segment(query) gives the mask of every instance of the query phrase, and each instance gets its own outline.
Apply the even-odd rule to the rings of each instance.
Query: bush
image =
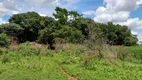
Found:
[[[39,48],[35,48],[31,46],[27,43],[20,45],[18,53],[19,53],[24,56],[30,56],[35,55],[36,56],[40,55],[41,51],[41,49]]]
[[[19,35],[23,32],[24,29],[18,25],[14,23],[6,23],[8,24],[4,24],[0,25],[0,33],[5,33],[10,36],[15,36],[15,37]]]
[[[131,36],[133,37],[127,37],[125,40],[125,44],[123,45],[128,46],[135,46],[138,41],[137,37],[135,36]]]
[[[62,64],[75,64],[79,63],[80,58],[75,56],[71,56],[67,57],[63,60]]]
[[[2,61],[1,59],[2,63],[5,63],[10,62],[10,58],[8,56],[4,55],[3,57],[2,55]]]
[[[130,57],[130,55],[126,49],[124,48],[126,47],[120,46],[119,46],[115,48],[115,51],[117,55],[117,59],[124,60],[128,57]]]
[[[90,52],[89,51],[90,55],[93,55],[94,57],[94,55],[98,57],[99,58],[103,58],[104,57],[102,52],[103,48],[103,44],[105,43],[102,32],[100,30],[98,26],[96,25],[90,20],[88,25],[89,31],[89,37],[87,41],[86,42],[86,46]]]
[[[76,28],[69,26],[65,26],[67,25],[63,26],[59,33],[59,37],[63,38],[63,40],[64,38],[66,42],[71,43],[82,43],[84,41],[85,37],[82,33],[81,31]]]
[[[0,48],[0,55],[3,55],[8,53],[8,51],[9,53],[8,48]]]
[[[8,47],[10,43],[10,42],[7,35],[5,33],[1,33],[3,34],[0,34],[0,46],[3,47]]]

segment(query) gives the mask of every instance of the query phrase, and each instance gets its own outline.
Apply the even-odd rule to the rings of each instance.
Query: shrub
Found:
[[[117,50],[117,58],[121,60],[125,60],[129,55],[129,54],[124,47],[118,47]]]
[[[66,57],[63,61],[62,64],[75,64],[79,63],[80,58],[73,56],[68,56],[70,57]]]
[[[5,33],[1,33],[3,34],[0,34],[0,46],[3,47],[8,47],[10,43],[10,42],[7,35]]]
[[[6,23],[8,24],[4,24],[0,25],[0,33],[5,33],[10,36],[15,36],[15,37],[19,35],[23,32],[24,29],[17,24],[13,23]]]
[[[8,48],[0,48],[0,55],[3,55],[8,53]]]
[[[63,38],[63,40],[64,38],[66,42],[71,43],[82,43],[84,41],[85,37],[86,36],[82,35],[82,32],[76,28],[69,26],[65,26],[67,25],[63,26],[62,27],[62,28],[59,33],[59,37]]]
[[[102,53],[104,41],[103,35],[98,26],[96,25],[90,20],[88,25],[89,31],[89,38],[86,42],[86,46],[90,52],[88,52],[92,55],[95,55],[99,58],[103,58],[103,53]]]
[[[133,37],[127,37],[125,40],[125,44],[123,45],[128,46],[135,46],[138,41],[137,37],[135,36],[131,36]]]
[[[94,62],[96,58],[95,56],[86,56],[84,57],[83,58],[82,66],[86,68],[90,67],[90,66],[94,64],[91,62]]]
[[[27,43],[20,45],[18,52],[22,55],[25,56],[37,55],[36,56],[40,55],[41,51],[41,49],[39,48],[35,48],[31,46]]]
[[[3,57],[2,55],[2,61],[1,59],[2,63],[5,63],[10,62],[10,58],[8,56],[4,55]]]

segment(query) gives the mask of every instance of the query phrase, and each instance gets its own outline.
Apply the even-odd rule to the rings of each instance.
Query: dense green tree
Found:
[[[97,23],[95,22],[91,19],[87,18],[83,18],[82,15],[75,11],[68,11],[68,10],[64,8],[56,7],[55,11],[57,12],[55,13],[53,13],[54,18],[50,17],[43,17],[38,14],[39,13],[34,12],[30,12],[18,14],[13,15],[9,20],[10,24],[9,25],[7,24],[1,26],[10,26],[8,27],[0,27],[1,28],[0,33],[5,32],[5,33],[18,36],[18,37],[21,42],[30,41],[35,41],[37,40],[42,43],[50,45],[49,46],[49,48],[52,48],[54,43],[54,39],[57,38],[61,38],[65,40],[66,42],[75,43],[81,43],[85,41],[85,40],[89,40],[91,36],[95,35],[96,36],[92,39],[98,41],[100,41],[96,39],[102,39],[102,37],[107,40],[104,41],[109,44],[116,45],[136,44],[137,39],[138,38],[133,36],[130,30],[127,26],[116,25],[111,22],[107,23],[108,24]],[[19,33],[17,34],[12,34],[14,33]],[[91,31],[92,30],[94,31]],[[11,32],[12,31],[14,32]]]
[[[68,9],[58,7],[57,6],[55,10],[56,12],[57,13],[53,13],[53,15],[61,25],[66,25],[68,20],[68,14],[69,14],[67,10]]]
[[[106,38],[108,44],[115,45],[124,45],[128,39],[125,38],[129,38],[130,40],[130,37],[133,38],[131,37],[135,38],[136,41],[137,37],[133,37],[133,36],[130,29],[126,26],[122,26],[117,24],[118,25],[113,24],[112,22],[108,22],[108,24],[104,24],[96,23],[97,24],[101,27],[100,28],[102,31],[104,35],[104,38]],[[135,45],[137,43],[135,40]],[[134,43],[133,41],[132,43]]]
[[[21,33],[22,35],[22,33],[24,29],[21,27],[19,27],[21,26],[14,23],[7,23],[5,24],[0,25],[0,33],[5,33],[9,36],[11,36],[18,37]]]
[[[53,14],[53,15],[59,24],[64,25],[68,25],[72,27],[74,27],[80,30],[82,30],[83,33],[85,29],[85,26],[83,22],[84,20],[85,22],[86,18],[83,18],[81,14],[80,14],[76,11],[69,11],[63,8],[56,7],[55,11],[57,12]]]
[[[138,41],[137,37],[135,36],[137,35],[132,35],[132,36],[125,38],[125,42],[124,45],[127,46],[132,46],[136,45],[136,44]]]
[[[81,26],[79,26],[83,23],[81,22],[83,18],[82,19],[82,14],[81,16],[78,12],[74,11],[68,11],[68,15],[69,13],[68,18],[68,24],[77,28],[77,29],[81,29]]]
[[[118,28],[115,34],[117,35],[116,45],[124,45],[125,41],[126,38],[130,36],[130,38],[132,34],[130,30],[127,26],[123,26],[117,25],[115,26],[118,27]],[[135,44],[136,44],[136,43],[135,42]]]
[[[74,27],[72,27],[68,25],[61,25],[57,23],[56,22],[53,18],[47,18],[49,19],[45,20],[45,22],[44,26],[46,26],[44,29],[40,30],[39,34],[38,41],[46,44],[49,44],[49,48],[52,48],[53,50],[53,45],[55,42],[54,43],[55,38],[60,38],[65,39],[66,42],[75,43],[79,43],[83,42],[84,38],[84,35],[83,37],[82,32]]]
[[[71,43],[82,43],[83,42],[85,37],[84,36],[81,31],[74,27],[68,26],[69,25],[66,25],[62,26],[62,27],[59,32],[58,35],[58,37],[65,39],[66,42]]]
[[[83,20],[85,19],[81,17],[83,16],[78,13],[79,12],[73,11],[69,11],[63,8],[56,7],[55,11],[57,12],[53,14],[53,15],[57,21],[58,25],[59,29],[60,28],[58,32],[59,32],[58,38],[59,37],[63,38],[67,41],[65,42],[69,42],[78,43],[76,42],[80,43],[83,42],[84,39],[85,38],[83,37],[87,35],[85,30],[86,26],[83,25]]]
[[[44,23],[44,26],[45,28],[39,31],[39,34],[38,41],[45,44],[48,44],[50,49],[51,49],[55,48],[53,46],[55,37],[56,38],[57,37],[59,29],[60,29],[57,24],[55,20],[54,19],[49,17],[45,17],[44,20],[45,18],[43,25]]]
[[[50,49],[54,49],[53,43],[54,45],[54,40],[55,36],[53,31],[52,33],[52,30],[47,28],[44,29],[39,32],[38,42],[46,44],[48,44],[48,48]]]
[[[15,23],[19,25],[24,29],[23,34],[21,34],[19,38],[20,38],[21,41],[28,41],[26,40],[31,41],[35,41],[37,39],[38,35],[39,28],[40,30],[42,27],[41,23],[40,20],[41,22],[41,17],[38,13],[34,12],[28,12],[26,13],[16,14],[12,16],[9,20],[10,23]]]

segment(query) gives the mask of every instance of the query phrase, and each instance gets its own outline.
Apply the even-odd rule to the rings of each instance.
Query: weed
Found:
[[[4,55],[3,57],[2,55],[2,61],[1,59],[2,63],[5,63],[3,64],[10,62],[10,58],[8,56]]]

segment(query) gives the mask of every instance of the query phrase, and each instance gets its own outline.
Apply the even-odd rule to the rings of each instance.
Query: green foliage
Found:
[[[69,25],[64,25],[66,24],[62,25],[61,24],[60,22],[59,24],[57,20],[57,22],[52,18],[50,18],[44,21],[46,22],[45,27],[45,28],[39,31],[39,35],[38,40],[39,42],[47,44],[48,43],[50,48],[51,47],[52,47],[55,42],[54,40],[57,38],[61,38],[65,40],[65,42],[74,43],[82,43],[84,40],[84,35],[81,33],[83,32],[78,29]]]
[[[1,49],[0,47],[0,56],[8,53],[9,49],[8,51],[8,48],[6,48],[2,47]]]
[[[71,43],[82,43],[84,40],[84,35],[81,34],[83,33],[79,30],[73,27],[67,26],[63,26],[61,30],[59,32],[59,37],[63,38],[63,40],[64,38],[66,42]]]
[[[19,25],[24,29],[23,33],[19,36],[18,37],[21,42],[28,41],[35,41],[37,39],[38,35],[38,32],[40,28],[41,30],[42,26],[40,22],[41,22],[41,17],[38,13],[34,12],[28,12],[26,13],[16,14],[12,16],[9,20],[10,23],[15,23]]]
[[[11,60],[10,62],[6,62],[5,64],[3,63],[1,63],[2,61],[0,60],[0,66],[1,66],[0,71],[0,79],[3,80],[10,80],[8,79],[13,80],[11,79],[16,80],[18,80],[16,79],[21,80],[68,80],[67,76],[62,72],[58,66],[58,65],[54,60],[53,58],[49,57],[42,57],[34,56],[30,57],[32,56],[22,57],[16,57],[6,56],[12,59]]]
[[[103,45],[104,43],[103,36],[97,25],[96,25],[93,23],[95,22],[90,19],[88,22],[88,26],[89,32],[88,41],[87,39],[86,45],[92,56],[93,55],[94,55],[100,58],[103,58],[102,49],[103,51]]]
[[[117,53],[117,58],[121,60],[125,60],[126,58],[130,56],[130,52],[129,54],[128,52],[125,48],[121,46],[122,47],[118,47],[116,51]]]
[[[47,17],[45,21],[45,25],[44,23],[45,28],[39,31],[39,37],[38,38],[39,42],[41,42],[46,44],[49,43],[47,44],[52,44],[53,43],[53,39],[56,37],[57,33],[57,31],[60,29],[57,25],[56,27],[56,23],[54,19],[49,17],[50,18]]]
[[[50,17],[43,17],[38,14],[39,13],[34,12],[30,12],[18,14],[13,15],[9,20],[10,24],[8,25],[6,24],[3,26],[10,26],[10,25],[13,26],[9,29],[9,27],[5,27],[7,28],[6,31],[2,31],[5,32],[7,32],[12,35],[14,33],[8,31],[10,30],[16,32],[21,32],[21,33],[18,37],[18,38],[21,42],[30,41],[34,41],[38,40],[40,42],[45,44],[49,44],[50,49],[51,48],[55,42],[54,41],[55,38],[61,38],[65,40],[66,42],[75,43],[81,43],[85,41],[83,40],[88,40],[90,35],[89,30],[90,30],[94,28],[96,30],[94,30],[96,34],[97,35],[101,33],[101,35],[98,35],[104,38],[107,44],[116,45],[129,45],[131,46],[136,44],[137,42],[137,37],[134,37],[131,32],[129,28],[126,26],[116,25],[111,22],[110,22],[106,24],[97,23],[87,18],[83,18],[81,14],[80,14],[76,11],[68,11],[68,10],[64,8],[56,7],[56,10],[55,8],[56,13],[53,14],[54,18]],[[91,24],[95,25],[94,27],[90,29],[89,29]],[[23,31],[24,32],[20,31],[22,29],[19,27],[22,27]],[[98,39],[97,37],[96,39]],[[13,24],[14,23],[16,24]],[[17,24],[19,25],[16,25]]]
[[[141,71],[142,67],[141,64],[137,64],[128,62],[116,61],[118,62],[114,61],[111,61],[99,60],[96,60],[92,61],[91,65],[86,68],[82,67],[81,68],[79,63],[77,66],[75,63],[74,65],[72,64],[64,65],[64,67],[68,72],[69,73],[76,77],[77,77],[82,80],[136,80],[134,79],[139,80],[141,80],[141,77],[140,76],[142,75],[140,69]]]
[[[0,33],[5,33],[10,36],[14,36],[17,37],[18,36],[23,32],[23,28],[18,25],[14,23],[6,23],[8,24],[4,24],[0,25]]]
[[[126,47],[126,50],[130,53],[131,57],[137,59],[138,60],[142,60],[142,46],[128,46],[130,47]]]
[[[48,43],[48,40],[50,36],[52,36],[50,33],[52,32],[48,31],[48,29],[46,27],[45,29],[40,31],[39,33],[38,42],[40,42],[46,44]],[[50,39],[51,39],[51,38],[50,37]]]
[[[54,56],[52,55],[56,52],[48,49],[47,48],[46,46],[40,46],[36,45],[38,46],[32,45],[28,42],[25,43],[21,44],[20,43],[18,50],[11,52],[6,53],[10,56],[15,56],[13,57],[20,56]]]
[[[137,45],[135,44],[139,41],[138,40],[136,36],[133,36],[125,38],[125,45],[128,46],[132,46]]]
[[[101,80],[116,80],[114,79],[121,80],[132,80],[130,79],[137,80],[141,80],[142,73],[141,75],[142,66],[141,63],[136,63],[128,61],[125,59],[122,61],[118,59],[119,60],[108,59],[110,60],[104,59],[98,59],[97,57],[90,55],[84,55],[81,50],[81,52],[78,52],[79,46],[79,45],[73,45],[75,44],[69,45],[68,44],[69,49],[68,50],[66,45],[66,49],[58,51],[56,51],[48,50],[44,52],[45,54],[48,53],[49,55],[52,54],[52,56],[46,56],[48,55],[42,56],[36,55],[35,53],[39,51],[36,51],[37,48],[32,47],[28,42],[27,43],[20,45],[20,46],[19,50],[15,51],[9,51],[7,54],[3,55],[0,56],[0,67],[1,65],[0,72],[0,79],[4,80],[13,79],[26,80],[24,79],[34,80],[38,79],[39,80],[67,80],[69,79],[60,68],[61,65],[65,70],[66,73],[71,75],[76,78],[83,80],[96,80],[94,79]],[[139,57],[140,59],[141,50],[142,47],[138,46],[133,46],[135,47],[126,47],[126,50],[127,50],[134,53],[131,53],[137,55],[137,59]],[[118,49],[120,53],[123,52],[125,52],[125,49],[124,51],[122,46],[121,48]],[[82,47],[82,45],[80,45],[81,49]],[[41,49],[45,48],[43,47],[39,49]],[[41,53],[42,50],[39,52]],[[141,61],[141,59],[138,60]],[[30,56],[29,54],[30,52]]]
[[[38,42],[50,45],[48,47],[51,49],[55,48],[53,47],[54,41],[55,36],[56,38],[56,32],[52,32],[52,30],[47,28],[45,28],[45,29],[40,31],[39,33]]]
[[[113,45],[135,45],[137,42],[137,37],[134,37],[131,32],[130,29],[129,30],[127,26],[115,25],[111,22],[107,23],[109,24],[103,24],[97,23],[95,24],[99,25],[104,35],[107,40],[107,43]]]
[[[60,32],[56,35],[59,35],[57,36],[66,40],[66,42],[77,43],[81,43],[83,42],[85,37],[84,36],[86,35],[82,34],[85,32],[80,29],[82,29],[81,20],[83,19],[82,16],[83,15],[81,15],[75,11],[67,11],[66,9],[62,8],[56,7],[56,13],[53,14],[53,15],[57,20],[57,21],[60,25],[58,26],[61,26],[59,31],[57,32]]]
[[[67,24],[68,16],[68,11],[64,8],[56,7],[55,12],[56,10],[56,15],[54,12],[53,15],[58,21],[61,25],[63,25]]]
[[[10,23],[6,24],[0,25],[0,46],[5,47],[9,46],[9,41],[7,35],[14,36],[18,37],[21,42],[30,41],[34,41],[39,40],[37,41],[41,43],[48,44],[49,49],[55,49],[54,45],[57,41],[61,42],[60,46],[62,46],[62,48],[58,50],[48,50],[45,45],[43,46],[37,46],[33,45],[29,42],[22,44],[20,44],[16,50],[8,50],[0,49],[0,79],[5,80],[11,79],[26,80],[68,80],[68,76],[62,73],[72,74],[72,76],[77,77],[82,80],[116,80],[114,79],[121,80],[141,80],[141,76],[142,66],[140,63],[142,63],[142,56],[141,52],[142,48],[137,46],[133,47],[125,47],[127,48],[121,47],[116,48],[116,50],[114,46],[109,47],[113,50],[107,50],[103,48],[108,46],[103,45],[106,43],[113,45],[123,45],[130,46],[135,45],[138,40],[131,32],[127,26],[115,25],[110,22],[106,24],[97,23],[92,20],[87,18],[83,18],[80,14],[75,11],[69,11],[63,8],[56,7],[56,11],[53,15],[55,19],[51,17],[41,17],[38,13],[34,12],[30,12],[13,15],[10,19]],[[70,44],[68,43],[83,43],[85,40],[85,44]],[[62,65],[65,69],[64,73],[60,68]],[[67,42],[68,44],[63,44],[62,45],[62,41]],[[108,54],[109,52],[111,57],[107,58]],[[110,60],[104,60],[108,58]],[[134,62],[138,61],[139,63]]]
[[[35,48],[31,46],[27,43],[20,45],[18,52],[20,54],[24,56],[36,56],[40,55],[41,51],[41,49],[39,48]]]
[[[5,33],[1,33],[0,36],[0,46],[3,47],[9,47],[7,46],[11,43],[10,42],[7,35]]]
[[[10,62],[10,58],[8,56],[4,55],[3,54],[1,62],[5,64],[6,63]]]

